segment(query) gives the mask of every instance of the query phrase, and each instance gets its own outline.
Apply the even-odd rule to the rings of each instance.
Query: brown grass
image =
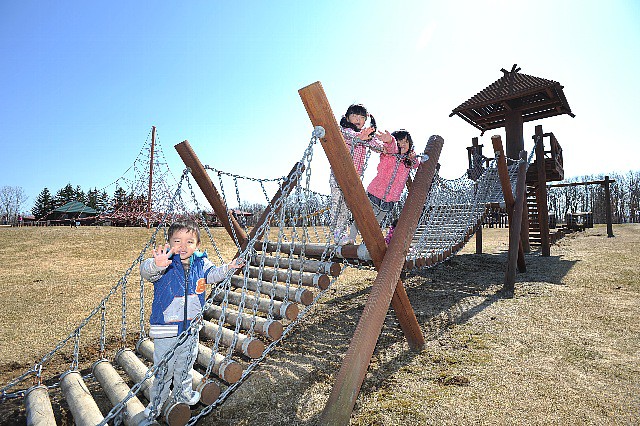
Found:
[[[526,256],[527,273],[518,274],[514,298],[502,298],[499,292],[504,276],[507,243],[505,229],[484,229],[484,254],[476,256],[474,239],[453,259],[404,280],[407,292],[428,342],[420,353],[409,351],[391,309],[388,315],[351,418],[350,425],[557,424],[640,424],[640,326],[639,277],[640,225],[614,225],[615,238],[607,238],[604,226],[565,237],[552,247],[551,257],[543,258],[535,250]],[[4,228],[0,230],[0,322],[0,382],[4,383],[34,362],[71,331],[105,295],[140,252],[151,232],[132,228]],[[371,271],[347,270],[311,314],[228,400],[201,425],[245,425],[264,424],[315,425],[325,404],[376,274]],[[19,411],[13,402],[0,403],[0,421],[11,424],[6,414]],[[217,243],[228,240],[221,229],[215,229]],[[121,294],[115,294],[111,310],[120,305]],[[130,292],[137,293],[137,278],[131,278]],[[119,313],[110,325],[119,334]],[[223,254],[228,260],[235,250],[229,244]],[[139,318],[126,319],[135,332]],[[130,294],[130,302],[136,311],[135,294]]]

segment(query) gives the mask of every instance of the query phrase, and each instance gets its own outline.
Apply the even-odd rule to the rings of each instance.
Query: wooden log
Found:
[[[68,371],[61,376],[60,382],[60,386],[73,417],[74,423],[78,426],[94,426],[105,419],[88,389],[81,375],[78,371]]]
[[[280,339],[283,332],[283,327],[282,322],[272,319],[256,316],[255,319],[254,331],[267,338],[274,340]],[[241,328],[244,330],[250,330],[251,324],[253,320],[253,316],[239,312],[228,307],[225,309],[225,322],[230,325],[235,326],[239,317],[241,322]],[[222,307],[215,305],[211,305],[204,313],[205,319],[212,319],[219,320],[221,317],[223,312]]]
[[[435,173],[436,162],[441,150],[443,141],[441,137],[431,137],[427,145],[429,161],[421,165],[416,173],[415,178],[388,248],[380,265],[378,274],[371,288],[371,294],[367,301],[340,369],[334,386],[320,418],[320,425],[347,425],[349,418],[368,367],[391,301],[395,293],[403,301],[406,296],[397,294],[405,288],[398,284],[402,267],[410,242],[415,230],[432,180]],[[399,310],[394,304],[393,306],[397,316],[414,310],[408,308]]]
[[[119,404],[128,396],[130,389],[112,365],[107,360],[103,359],[93,364],[92,369],[93,376],[97,379],[112,405],[115,406]],[[144,412],[145,407],[135,395],[130,398],[126,402],[124,408],[120,413],[124,424],[128,426],[136,426],[147,419]]]
[[[116,361],[135,382],[140,382],[144,377],[147,371],[146,365],[129,349],[123,349],[116,356]],[[209,380],[196,370],[192,368],[191,372],[192,378],[192,388],[201,393],[201,401],[206,404],[210,404],[216,400],[221,392],[219,384]],[[137,350],[142,356],[151,361],[153,360],[154,344],[150,339],[143,339],[137,343]],[[149,391],[153,382],[153,377],[146,381],[147,385],[143,391],[146,398],[150,400]]]
[[[257,303],[257,310],[264,313],[271,314],[274,318],[279,319],[285,318],[293,321],[299,315],[299,309],[297,304],[289,301],[285,302],[281,301],[273,301],[273,307],[269,298],[263,297],[256,298],[255,296],[249,295],[245,295],[244,303],[245,309],[252,309]],[[229,303],[238,306],[240,306],[242,298],[242,294],[234,291],[229,291],[227,294],[227,299]],[[224,294],[220,293],[214,296],[214,301],[222,302],[224,298]]]
[[[25,406],[27,426],[56,426],[55,418],[49,396],[47,387],[41,384],[29,388],[25,393],[24,402]]]
[[[544,165],[545,161],[544,146],[543,139],[544,135],[541,124],[535,127],[535,150],[537,170],[536,196],[536,200],[538,213],[538,221],[540,230],[541,246],[541,253],[544,258],[550,256],[549,219],[547,199],[546,172]],[[528,211],[527,213],[527,222],[528,220]]]
[[[187,140],[174,146],[186,166],[190,168],[193,177],[207,200],[211,205],[216,215],[232,239],[235,232],[240,244],[246,243],[248,239],[247,234],[237,222],[233,216],[229,214],[228,210],[223,200],[202,164],[193,150]]]
[[[340,264],[335,262],[325,262],[316,260],[308,259],[303,260],[298,258],[294,258],[282,256],[265,256],[255,255],[252,260],[251,265],[258,265],[263,261],[265,266],[274,267],[277,262],[279,269],[290,269],[297,271],[324,274],[328,274],[334,277],[338,277],[342,269]]]
[[[613,182],[608,175],[606,175],[604,181],[605,198],[606,210],[607,232],[608,239],[614,237],[612,225],[612,212],[610,190],[610,183]]]
[[[491,137],[496,159],[496,163],[507,212],[510,229],[513,221],[513,212],[515,203],[510,180],[505,156],[502,145],[501,137],[498,134]],[[518,250],[518,270],[521,272],[526,272],[526,267],[524,255],[524,249],[521,242],[520,242]],[[519,228],[517,232],[521,232]]]
[[[227,359],[221,354],[217,352],[213,355],[212,349],[202,344],[199,344],[198,349],[197,363],[204,368],[208,368],[212,357],[214,358],[212,369],[211,371],[217,374],[221,379],[230,384],[236,383],[242,377],[243,369],[239,363],[231,359]]]
[[[297,271],[290,271],[286,269],[280,269],[262,268],[262,275],[260,272],[260,268],[252,266],[248,267],[248,274],[250,278],[257,278],[261,275],[261,280],[270,281],[276,276],[276,280],[280,282],[295,284],[299,283],[306,286],[315,287],[322,289],[325,289],[329,286],[330,280],[329,276],[325,274],[313,274],[305,272],[301,273]]]
[[[236,343],[233,349],[237,352],[241,353],[250,358],[255,359],[260,357],[264,351],[265,347],[264,343],[256,338],[247,336],[241,333],[237,333]],[[216,340],[217,334],[220,333],[221,337],[220,342],[227,347],[231,347],[233,343],[235,333],[234,331],[218,325],[206,320],[203,320],[203,326],[199,334],[211,340]]]
[[[115,359],[116,363],[120,366],[131,380],[136,383],[142,382],[149,368],[135,355],[134,351],[128,348],[123,348],[116,353]],[[150,400],[150,390],[155,378],[152,376],[143,382],[141,386],[141,391],[147,400]],[[150,360],[153,360],[153,349],[151,349]],[[152,346],[153,344],[150,340],[146,339]]]
[[[234,276],[230,278],[232,286],[236,288],[246,288],[254,292],[260,288],[260,294],[265,295],[269,298],[273,291],[275,300],[283,300],[287,299],[299,303],[306,305],[310,305],[314,297],[313,293],[304,287],[297,287],[295,283],[292,282],[288,289],[287,286],[280,284],[274,284],[268,281],[254,279],[250,278],[245,279],[242,277]]]
[[[522,209],[524,206],[524,202],[526,187],[526,151],[520,152],[520,163],[518,167],[518,175],[516,187],[516,196],[513,213],[513,226],[509,226],[509,246],[507,268],[505,275],[505,283],[503,287],[507,294],[513,294],[514,290],[515,278],[518,256],[520,237],[520,222],[522,219]]]

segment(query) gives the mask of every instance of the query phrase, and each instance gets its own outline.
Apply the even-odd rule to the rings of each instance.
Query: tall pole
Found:
[[[147,210],[147,228],[149,229],[151,226],[151,211],[152,203],[151,199],[152,195],[153,173],[154,156],[155,146],[155,134],[156,130],[155,126],[152,126],[151,146],[150,153],[149,181],[148,191]]]
[[[606,210],[607,230],[607,234],[609,238],[614,237],[612,226],[612,210],[610,192],[610,180],[608,175],[607,175],[604,182],[605,196]]]

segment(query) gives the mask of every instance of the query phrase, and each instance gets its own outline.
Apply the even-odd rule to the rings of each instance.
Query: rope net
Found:
[[[211,227],[219,221],[202,206],[194,190],[188,169],[184,171],[150,238],[119,280],[81,323],[30,368],[0,389],[1,400],[24,397],[29,386],[45,384],[50,390],[60,387],[60,372],[47,370],[55,357],[68,360],[68,373],[97,360],[120,361],[123,350],[134,346],[149,368],[130,381],[135,383],[104,417],[100,424],[119,422],[129,401],[142,395],[149,401],[147,391],[151,380],[164,380],[168,361],[180,344],[198,345],[194,368],[199,385],[211,385],[220,390],[212,400],[200,400],[205,404],[187,423],[194,424],[224,402],[311,310],[347,267],[372,268],[364,244],[359,245],[357,258],[346,258],[334,240],[337,212],[332,211],[332,198],[326,193],[328,177],[326,166],[320,165],[314,150],[324,133],[323,128],[316,128],[302,156],[288,176],[268,179],[259,179],[228,173],[210,166],[204,166],[226,206],[236,206],[227,210],[227,221],[239,223],[247,239],[231,228],[232,247],[217,244],[215,236],[225,235],[219,229]],[[167,228],[174,220],[186,217],[196,220],[207,242],[209,257],[215,265],[226,263],[236,255],[248,260],[239,274],[230,273],[212,289],[202,310],[159,363],[151,365],[153,351],[147,330],[152,285],[139,278],[138,269],[141,262],[150,256],[150,249],[167,241]],[[466,177],[450,180],[435,176],[406,259],[405,268],[411,269],[431,267],[458,251],[475,231],[491,207],[504,202],[495,160],[491,160],[475,182]],[[381,222],[382,233],[399,215],[408,196],[405,188],[399,201]],[[371,157],[378,154],[368,151],[361,179],[366,180]],[[517,161],[512,161],[508,171],[514,188],[517,169]],[[87,373],[82,379],[95,380],[94,373]],[[412,169],[409,178],[416,174]]]

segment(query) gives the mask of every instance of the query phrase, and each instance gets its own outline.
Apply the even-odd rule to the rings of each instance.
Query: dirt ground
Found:
[[[435,267],[405,276],[404,284],[427,343],[421,351],[410,351],[393,311],[389,311],[350,420],[350,425],[514,425],[603,425],[640,424],[640,293],[638,257],[640,250],[640,225],[614,225],[615,238],[607,238],[605,226],[566,236],[551,248],[551,257],[542,257],[535,247],[526,257],[527,272],[518,274],[514,297],[504,297],[501,291],[505,268],[507,241],[504,229],[484,229],[484,254],[475,254],[474,239],[458,255]],[[224,404],[197,424],[208,425],[317,425],[375,278],[373,271],[348,270],[282,344],[271,353]],[[4,330],[0,343],[2,384],[36,360],[14,357],[15,347],[32,344],[10,339]],[[24,424],[24,409],[19,400],[0,401],[0,425]],[[6,244],[0,251],[2,265],[7,255]],[[3,327],[10,327],[9,319],[3,318]],[[3,304],[8,306],[6,291]]]

